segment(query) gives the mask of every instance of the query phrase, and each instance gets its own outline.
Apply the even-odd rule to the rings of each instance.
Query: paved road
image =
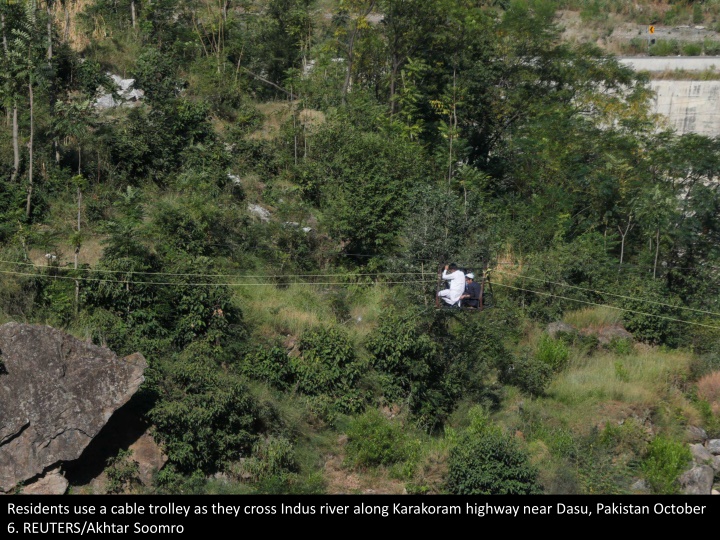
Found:
[[[628,65],[639,71],[670,71],[682,69],[688,71],[702,71],[714,68],[720,71],[720,57],[713,56],[687,57],[673,56],[675,57],[620,57],[618,58],[621,63]]]

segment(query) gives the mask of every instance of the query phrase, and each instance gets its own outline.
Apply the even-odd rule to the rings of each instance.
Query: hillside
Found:
[[[386,493],[520,494],[671,493],[718,489],[720,458],[699,458],[700,446],[720,437],[720,192],[720,146],[715,138],[664,130],[649,108],[649,77],[617,61],[615,54],[656,54],[635,32],[651,23],[660,30],[693,24],[673,48],[703,43],[699,55],[712,53],[720,20],[720,3],[651,3],[546,1],[476,2],[461,0],[85,0],[72,3],[31,1],[2,5],[2,107],[6,117],[0,133],[0,321],[48,324],[125,356],[139,351],[148,360],[144,386],[124,410],[162,449],[165,465],[151,478],[141,477],[131,449],[106,443],[103,474],[90,478],[77,463],[65,466],[71,493]],[[440,268],[453,262],[492,288],[484,310],[436,309]],[[711,471],[699,487],[682,475],[693,467]]]

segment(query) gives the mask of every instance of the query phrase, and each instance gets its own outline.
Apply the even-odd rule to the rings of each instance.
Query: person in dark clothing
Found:
[[[465,275],[465,289],[463,294],[460,298],[462,307],[479,308],[480,296],[480,284],[474,281],[474,273],[469,273]]]

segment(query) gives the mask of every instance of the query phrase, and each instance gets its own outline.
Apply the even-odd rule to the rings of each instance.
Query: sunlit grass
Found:
[[[597,329],[619,324],[622,320],[622,311],[606,307],[591,307],[569,312],[563,316],[563,321],[579,329],[586,328],[592,328]]]
[[[617,356],[610,353],[572,358],[569,368],[559,374],[550,386],[545,397],[538,400],[537,406],[542,408],[544,414],[555,418],[560,424],[578,428],[601,424],[605,421],[620,418],[629,413],[636,414],[639,410],[652,411],[661,406],[669,410],[679,421],[696,422],[697,413],[679,388],[689,367],[691,356],[681,351],[665,351],[651,349],[638,354],[626,356]]]
[[[236,297],[245,314],[246,320],[256,334],[270,339],[281,336],[300,336],[304,331],[321,325],[338,324],[342,326],[359,340],[368,334],[374,327],[380,314],[382,301],[390,293],[387,287],[380,285],[312,285],[295,283],[284,286],[272,284],[253,284],[236,288]],[[347,312],[348,318],[342,317],[342,312]]]

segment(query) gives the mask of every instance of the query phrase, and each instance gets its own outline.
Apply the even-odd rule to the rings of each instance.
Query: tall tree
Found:
[[[13,46],[9,51],[9,55],[12,60],[12,69],[14,76],[25,84],[28,92],[29,105],[28,182],[26,208],[26,217],[30,218],[34,181],[33,171],[34,163],[35,119],[35,88],[42,79],[42,55],[46,52],[43,41],[43,33],[39,31],[36,0],[31,0],[26,3],[24,15],[18,27],[13,28]]]
[[[347,63],[346,70],[346,74],[342,89],[342,100],[344,104],[351,85],[352,79],[353,67],[355,56],[355,47],[357,38],[360,31],[368,27],[369,23],[367,18],[376,6],[376,0],[343,0],[340,5],[350,13],[350,29],[348,33],[348,40],[345,49]]]

